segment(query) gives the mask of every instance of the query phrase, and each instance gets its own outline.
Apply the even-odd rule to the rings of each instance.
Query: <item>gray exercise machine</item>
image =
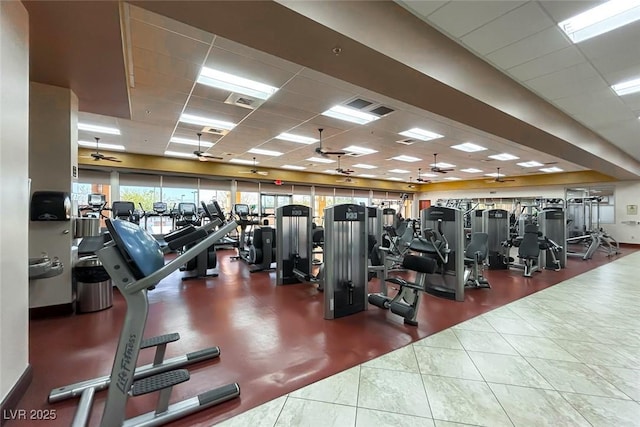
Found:
[[[539,231],[546,240],[543,244],[541,257],[540,261],[542,266],[548,269],[558,270],[566,267],[567,259],[567,254],[564,246],[567,238],[567,234],[565,212],[562,208],[551,208],[549,209],[543,209],[538,215]]]
[[[417,251],[433,258],[437,264],[437,274],[430,275],[429,282],[425,286],[425,291],[435,296],[460,301],[464,301],[465,283],[465,267],[464,263],[465,239],[463,224],[463,212],[459,209],[440,206],[432,206],[420,211],[422,239],[418,242],[412,241],[410,250]]]
[[[509,248],[507,245],[510,235],[509,211],[501,209],[491,209],[482,211],[482,231],[488,235],[488,254],[487,258],[488,262],[488,268],[492,270],[509,268]]]
[[[363,206],[352,204],[342,204],[325,208],[324,213],[324,319],[333,319],[353,314],[367,309],[368,237],[367,209]]]
[[[49,397],[50,401],[56,401],[75,396],[82,395],[72,426],[86,426],[90,415],[95,391],[108,388],[108,394],[100,425],[104,427],[123,426],[159,426],[237,397],[241,393],[237,383],[228,384],[202,393],[197,396],[169,405],[170,394],[173,386],[189,380],[189,371],[174,368],[218,356],[219,350],[206,349],[180,358],[175,365],[171,360],[163,361],[166,344],[177,339],[177,333],[145,340],[142,339],[147,318],[149,305],[146,293],[158,283],[238,226],[235,222],[230,222],[207,236],[206,230],[193,228],[193,232],[188,232],[176,243],[185,246],[191,241],[201,240],[196,245],[165,265],[163,251],[153,236],[138,226],[118,219],[108,219],[106,224],[113,240],[96,254],[125,299],[127,309],[110,377],[92,380],[54,390]],[[131,397],[152,393],[159,392],[156,410],[130,419],[125,419],[127,400]],[[157,347],[153,365],[136,368],[139,353],[142,348]],[[201,352],[207,353],[207,357],[195,361]]]
[[[282,285],[317,281],[312,274],[312,216],[311,207],[293,204],[278,207],[275,211],[277,233],[276,234],[276,285]]]

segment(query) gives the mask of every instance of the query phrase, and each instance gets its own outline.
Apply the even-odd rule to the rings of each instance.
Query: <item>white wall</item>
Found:
[[[28,366],[28,248],[27,244],[28,224],[28,104],[29,98],[28,15],[21,2],[0,1],[0,209],[0,402],[4,399]]]
[[[640,181],[622,181],[613,183],[588,184],[589,187],[606,186],[615,186],[615,224],[603,224],[602,227],[620,243],[629,243],[640,244],[640,224],[636,224],[640,221],[640,215],[627,215],[627,205],[635,205],[640,207]],[[523,188],[507,188],[501,189],[440,191],[419,193],[416,197],[417,200],[431,200],[432,204],[439,199],[460,199],[464,198],[477,199],[523,198],[530,197],[565,198],[565,187],[579,187],[580,184],[568,186],[563,185],[553,186],[535,186]],[[622,221],[636,221],[635,225],[622,224]]]

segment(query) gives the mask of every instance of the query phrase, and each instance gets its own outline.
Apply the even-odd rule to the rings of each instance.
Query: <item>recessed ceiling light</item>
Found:
[[[531,167],[536,167],[543,166],[543,164],[536,161],[527,161],[529,162],[525,162],[517,163],[517,165],[528,168]]]
[[[178,137],[172,137],[170,140],[171,143],[183,144],[185,145],[198,146],[199,142],[196,140]],[[210,148],[215,144],[209,142],[201,141],[200,144],[201,147]]]
[[[429,165],[436,168],[451,168],[456,167],[456,165],[443,162],[436,162],[438,163],[433,163]]]
[[[461,169],[461,172],[470,173],[478,173],[483,172],[482,170],[474,168],[469,168],[465,169]]]
[[[377,175],[367,174],[360,174],[357,176],[367,178],[375,178],[376,176]]]
[[[165,156],[178,157],[193,158],[197,157],[192,153],[189,153],[172,151],[167,150],[164,153]]]
[[[111,127],[107,127],[98,125],[94,125],[85,123],[77,123],[78,130],[102,133],[106,134],[119,135],[121,134],[119,129]]]
[[[360,163],[352,165],[352,167],[366,169],[373,169],[377,168],[377,166],[365,164],[361,164]]]
[[[388,177],[385,179],[389,180],[398,181],[404,181],[404,179],[397,177]]]
[[[419,139],[423,141],[427,141],[443,137],[444,136],[430,131],[419,128],[413,128],[399,133],[401,135],[406,136],[412,138]]]
[[[467,152],[475,152],[487,150],[488,149],[479,145],[467,142],[465,143],[452,146],[451,147],[451,148]]]
[[[461,178],[455,177],[446,177],[443,179],[449,180],[453,180],[451,181],[457,180],[461,180]]]
[[[259,99],[266,100],[278,90],[278,88],[265,84],[206,67],[203,67],[197,80],[198,83],[254,97]]]
[[[296,135],[288,133],[282,133],[275,137],[277,139],[285,140],[298,143],[307,144],[311,144],[315,143],[319,141],[318,139],[304,136]]]
[[[430,173],[421,173],[420,176],[423,177],[436,177],[440,176],[438,174]]]
[[[113,150],[119,150],[123,151],[125,150],[125,146],[116,144],[100,143],[98,143],[98,149]],[[78,145],[83,147],[96,148],[96,142],[84,141],[79,140]]]
[[[400,169],[393,169],[388,171],[391,173],[408,173],[411,171]]]
[[[548,168],[543,168],[538,170],[549,173],[557,172],[561,172],[564,170],[558,167],[550,167]]]
[[[494,177],[503,177],[508,176],[503,173],[499,173],[495,172],[496,173],[490,173],[484,174],[485,176]]]
[[[333,107],[326,111],[321,114],[338,119],[347,121],[358,124],[366,124],[378,119],[380,117],[371,114],[354,109],[338,105]]]
[[[312,162],[321,163],[334,163],[335,161],[331,159],[322,157],[312,157],[305,159]]]
[[[519,159],[519,157],[506,153],[501,153],[503,154],[491,155],[487,157],[497,160],[504,161]]]
[[[349,152],[359,154],[363,154],[363,155],[376,153],[379,151],[371,149],[352,145],[353,146],[346,147],[342,150]]]
[[[249,152],[249,153],[262,155],[273,156],[281,156],[283,153],[276,151],[261,149],[257,148],[253,148],[247,151]]]
[[[417,162],[422,160],[422,159],[415,157],[404,155],[399,155],[401,156],[396,156],[391,158],[392,160],[396,160],[406,162]]]
[[[323,171],[325,172],[323,173],[327,173],[334,174],[337,172],[333,169],[328,169]]]
[[[611,86],[618,96],[626,95],[640,91],[640,78],[632,80],[613,85]]]
[[[228,161],[231,163],[241,164],[250,165],[259,164],[259,162],[251,160],[240,159],[236,158],[233,158]]]
[[[305,170],[306,168],[301,166],[293,165],[282,165],[284,166],[280,166],[285,169],[298,170]]]
[[[582,41],[605,33],[626,25],[640,19],[640,0],[611,0],[561,22],[558,25],[574,43],[578,43]]]
[[[224,129],[225,130],[230,130],[234,128],[236,124],[229,122],[199,116],[188,114],[183,113],[180,117],[179,121],[181,122],[198,125]]]

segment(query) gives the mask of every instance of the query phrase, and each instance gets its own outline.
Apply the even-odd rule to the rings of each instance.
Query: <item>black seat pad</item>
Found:
[[[403,268],[410,270],[415,271],[419,273],[432,274],[436,271],[437,266],[437,262],[433,258],[421,256],[413,255],[406,255],[403,260]]]
[[[442,242],[438,240],[435,241],[435,244],[429,240],[422,238],[416,238],[411,241],[409,249],[416,252],[425,253],[432,253],[430,254],[436,253],[441,250]]]

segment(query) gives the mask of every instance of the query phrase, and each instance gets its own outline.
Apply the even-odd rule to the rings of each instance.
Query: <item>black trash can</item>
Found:
[[[113,303],[113,291],[111,279],[97,256],[82,257],[77,261],[74,271],[77,286],[76,309],[78,313],[85,313],[103,310],[111,307]]]

